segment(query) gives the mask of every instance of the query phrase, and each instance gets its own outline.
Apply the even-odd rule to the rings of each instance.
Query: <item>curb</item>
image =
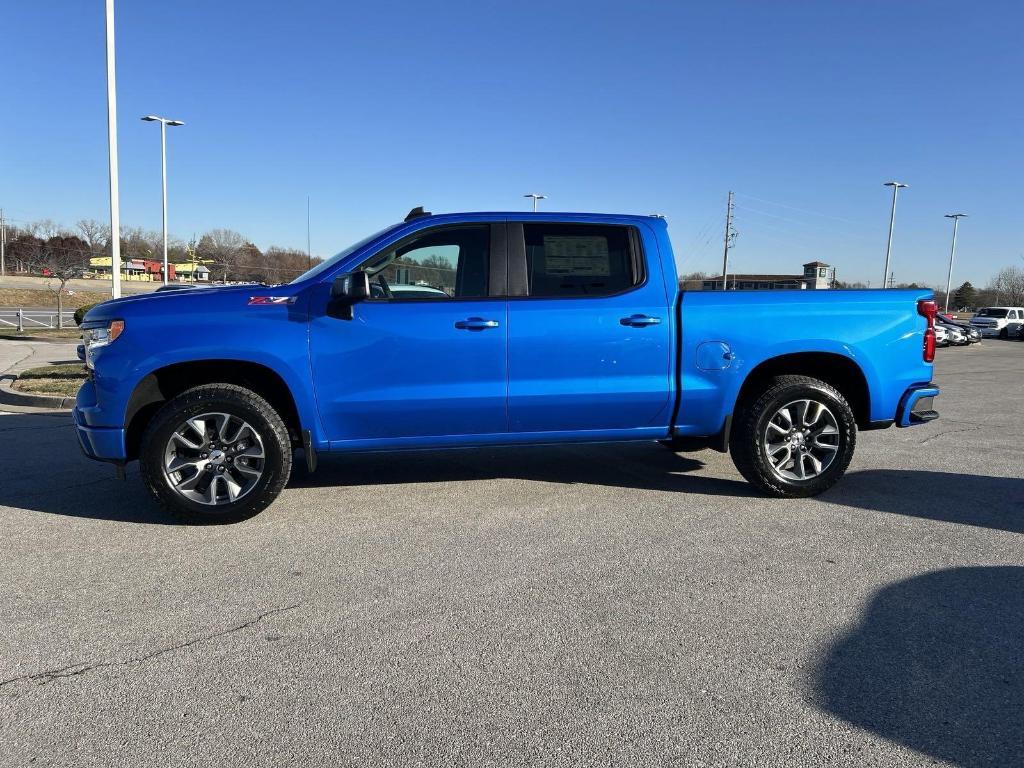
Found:
[[[20,336],[5,334],[0,334],[0,340],[39,343],[58,343],[73,344],[78,343],[82,340],[71,338],[57,338],[26,336]]]
[[[13,390],[11,385],[16,377],[3,375],[0,379],[0,404],[70,411],[76,401],[76,397],[70,397],[23,393]]]

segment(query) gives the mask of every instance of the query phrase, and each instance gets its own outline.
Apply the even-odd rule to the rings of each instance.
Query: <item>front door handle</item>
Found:
[[[661,321],[659,317],[655,317],[639,314],[635,314],[628,317],[624,317],[619,320],[621,325],[631,327],[642,327],[660,324]]]
[[[455,322],[454,327],[461,330],[480,331],[499,327],[499,322],[494,320],[490,320],[478,317],[473,317]]]

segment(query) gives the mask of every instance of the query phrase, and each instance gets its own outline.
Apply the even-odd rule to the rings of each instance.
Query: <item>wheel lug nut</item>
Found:
[[[217,468],[217,472],[222,473],[224,472],[224,467],[222,466],[218,466]]]
[[[206,459],[208,458],[208,454],[206,453],[201,453],[201,457],[202,459]]]

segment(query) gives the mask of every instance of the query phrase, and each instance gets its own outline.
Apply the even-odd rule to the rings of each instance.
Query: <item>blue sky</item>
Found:
[[[1018,42],[1024,11],[1020,3],[884,2],[547,2],[228,2],[121,0],[117,2],[119,133],[123,224],[160,228],[159,130],[137,118],[151,112],[185,120],[187,126],[169,130],[170,230],[182,239],[216,226],[237,229],[259,245],[305,246],[306,195],[311,195],[313,252],[326,256],[422,204],[432,211],[525,209],[528,191],[545,192],[544,209],[666,214],[683,270],[719,271],[726,191],[737,192],[735,270],[790,273],[812,258],[837,264],[840,279],[881,281],[890,198],[882,183],[892,177],[911,185],[900,196],[893,256],[895,279],[944,284],[951,226],[942,214],[963,211],[955,280],[984,284],[1001,266],[1024,266],[1024,152],[1022,146],[1024,47]],[[9,4],[0,67],[5,74],[0,125],[0,204],[14,220],[107,218],[104,30],[101,0]]]

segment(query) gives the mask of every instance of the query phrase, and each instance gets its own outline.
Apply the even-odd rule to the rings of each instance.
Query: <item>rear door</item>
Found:
[[[536,221],[509,222],[509,291],[526,295],[509,298],[509,425],[512,432],[542,432],[614,431],[667,425],[670,419],[673,387],[671,365],[672,313],[654,232],[646,226]]]
[[[371,298],[354,306],[352,320],[322,315],[311,320],[311,357],[317,400],[328,438],[332,443],[359,441],[386,444],[404,439],[506,432],[506,377],[505,222],[482,222],[426,228],[368,257],[359,268],[371,274]]]

